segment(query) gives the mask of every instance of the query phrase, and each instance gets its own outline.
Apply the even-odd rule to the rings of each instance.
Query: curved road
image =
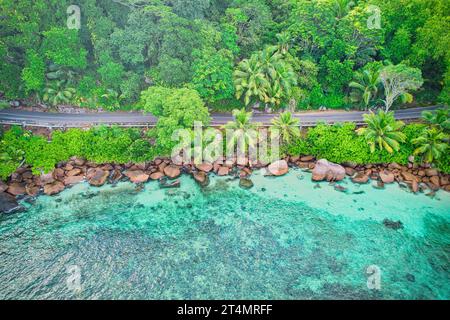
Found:
[[[62,128],[77,127],[84,127],[103,124],[110,125],[114,124],[126,127],[150,127],[156,124],[157,118],[151,115],[144,115],[138,112],[95,113],[73,114],[58,113],[36,112],[10,109],[0,110],[0,124],[12,124],[29,126]],[[301,126],[313,126],[319,122],[333,123],[340,122],[354,122],[361,125],[363,121],[362,115],[368,112],[354,111],[326,111],[322,112],[297,113],[293,116],[301,120]],[[423,110],[436,110],[438,106],[431,107],[405,109],[395,111],[395,115],[398,120],[414,120],[420,118]],[[214,113],[212,116],[212,126],[220,126],[233,119],[231,115]],[[252,121],[264,124],[268,124],[277,114],[271,114],[255,113]]]

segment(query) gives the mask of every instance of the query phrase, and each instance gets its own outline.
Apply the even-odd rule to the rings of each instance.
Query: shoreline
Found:
[[[332,183],[348,178],[353,184],[367,184],[371,183],[373,188],[384,189],[384,185],[396,183],[402,188],[407,189],[414,193],[424,193],[432,198],[439,189],[450,193],[450,175],[441,173],[436,169],[430,167],[420,166],[411,162],[406,167],[396,163],[359,165],[352,163],[334,164],[323,159],[319,161],[312,156],[290,156],[266,166],[259,163],[252,163],[247,158],[228,160],[224,159],[211,163],[206,162],[199,165],[188,164],[180,165],[175,164],[168,158],[157,158],[153,161],[144,163],[115,164],[111,163],[99,164],[75,157],[65,162],[60,162],[52,172],[40,175],[33,175],[29,166],[22,166],[13,173],[6,182],[0,181],[0,213],[9,214],[23,210],[17,201],[27,197],[36,197],[43,195],[53,196],[74,185],[85,182],[94,187],[100,187],[106,184],[116,184],[122,181],[129,181],[139,186],[149,181],[158,181],[160,188],[178,188],[180,184],[179,177],[183,174],[190,175],[200,186],[207,186],[209,182],[209,175],[225,176],[235,179],[239,179],[240,188],[248,189],[253,187],[252,174],[254,170],[265,170],[265,175],[281,177],[289,172],[290,168],[298,168],[312,173],[312,181],[316,182],[325,181]],[[346,188],[338,184],[333,184],[336,191],[346,192]]]

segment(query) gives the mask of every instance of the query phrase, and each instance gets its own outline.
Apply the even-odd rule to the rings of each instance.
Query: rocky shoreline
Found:
[[[410,157],[410,162],[406,167],[395,163],[374,165],[359,165],[351,163],[335,164],[323,159],[317,160],[312,156],[296,156],[283,159],[266,166],[259,163],[252,163],[247,159],[238,159],[218,161],[211,163],[177,165],[167,158],[158,158],[151,162],[136,164],[98,164],[74,157],[68,161],[59,163],[53,171],[47,174],[33,175],[31,168],[24,166],[18,169],[10,177],[6,183],[0,181],[0,213],[13,213],[23,209],[16,200],[25,197],[35,197],[41,194],[55,195],[67,188],[81,182],[86,181],[92,186],[99,187],[108,183],[113,184],[128,180],[133,183],[140,185],[152,180],[159,182],[161,188],[175,188],[180,186],[179,176],[183,174],[189,174],[202,186],[208,185],[210,173],[220,176],[229,176],[240,180],[239,185],[243,188],[248,189],[254,187],[251,178],[253,170],[266,169],[266,175],[281,176],[288,173],[290,167],[296,167],[312,172],[312,181],[338,182],[348,177],[352,182],[360,184],[372,183],[374,188],[383,189],[385,184],[398,183],[401,187],[409,190],[414,193],[422,192],[432,196],[440,189],[450,192],[450,175],[441,173],[437,170],[428,166],[420,166],[414,163],[414,159]],[[339,185],[335,185],[336,190],[346,192],[345,188]]]

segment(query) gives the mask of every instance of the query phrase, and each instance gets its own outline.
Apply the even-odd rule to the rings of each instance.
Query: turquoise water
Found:
[[[55,197],[40,196],[24,213],[0,217],[0,299],[311,299],[450,299],[450,193],[439,192],[434,198],[409,193],[394,185],[378,191],[369,185],[361,186],[343,182],[348,191],[343,194],[327,183],[316,184],[310,181],[310,174],[296,169],[283,178],[264,177],[259,171],[252,178],[256,186],[250,190],[239,189],[237,180],[212,177],[210,186],[201,190],[190,177],[183,177],[181,189],[160,190],[155,182],[148,183],[141,192],[129,183],[95,189],[85,184],[78,185]],[[377,265],[381,271],[381,290],[370,290],[367,286],[367,266]],[[385,218],[402,221],[404,229],[394,230],[382,225]],[[75,290],[70,281],[74,265],[79,272],[79,286]]]

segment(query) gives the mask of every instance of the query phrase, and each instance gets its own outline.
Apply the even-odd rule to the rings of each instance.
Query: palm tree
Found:
[[[372,69],[368,70],[370,69],[361,71],[356,73],[353,81],[349,83],[349,87],[353,89],[350,95],[351,100],[354,102],[362,102],[364,109],[368,109],[371,100],[375,98],[378,92],[379,86],[381,82],[379,76],[381,71]]]
[[[276,118],[272,120],[273,128],[277,130],[280,138],[284,142],[288,144],[292,141],[292,139],[300,136],[299,123],[301,122],[297,119],[293,118],[291,113],[286,111],[282,113]]]
[[[351,9],[351,7],[355,5],[355,2],[351,0],[334,0],[333,6],[333,10],[337,19],[340,19],[347,15],[348,13]]]
[[[297,77],[291,65],[283,59],[283,55],[278,52],[277,46],[271,46],[256,54],[253,54],[250,59],[244,59],[238,66],[234,73],[234,83],[236,90],[236,98],[239,99],[244,95],[244,100],[246,106],[254,98],[260,102],[272,105],[279,106],[284,98],[289,98],[293,86],[297,85]]]
[[[257,55],[252,55],[250,59],[245,59],[240,62],[237,67],[233,74],[234,78],[234,84],[236,91],[236,98],[239,99],[244,95],[244,101],[246,106],[248,106],[252,99],[255,98],[260,101],[264,101],[266,95],[266,91],[268,84],[268,82],[264,74],[261,69],[261,63]]]
[[[48,102],[53,106],[63,103],[69,103],[76,93],[76,89],[69,87],[65,86],[66,82],[64,80],[60,80],[50,84],[48,87],[44,89],[43,101]]]
[[[253,112],[248,112],[244,109],[235,109],[232,113],[235,121],[230,121],[222,127],[227,130],[233,130],[231,139],[227,142],[228,146],[233,146],[237,143],[241,143],[240,150],[246,150],[247,146],[251,147],[255,147],[257,143],[257,133],[256,129],[259,127],[259,123],[254,123],[251,121]]]
[[[423,160],[428,163],[431,163],[435,160],[439,160],[441,156],[445,154],[448,147],[448,143],[444,140],[448,139],[448,135],[434,127],[434,128],[424,130],[420,136],[412,140],[412,144],[418,145],[417,150],[416,148],[413,155],[422,155]]]
[[[380,150],[384,149],[390,153],[399,150],[401,142],[405,142],[406,138],[405,134],[399,131],[405,124],[401,121],[396,121],[394,117],[394,113],[390,112],[385,113],[382,109],[376,114],[372,112],[364,115],[364,120],[368,127],[358,129],[357,133],[364,136],[370,147],[371,152],[373,153],[377,146]]]
[[[450,131],[450,120],[448,116],[449,116],[449,108],[445,108],[443,109],[439,109],[434,112],[428,111],[426,111],[422,112],[422,118],[429,124],[433,127],[439,128],[438,129],[446,132]]]
[[[276,35],[277,41],[278,52],[283,55],[287,54],[290,48],[290,45],[292,40],[290,35],[289,32],[283,31],[285,32],[280,33]]]

